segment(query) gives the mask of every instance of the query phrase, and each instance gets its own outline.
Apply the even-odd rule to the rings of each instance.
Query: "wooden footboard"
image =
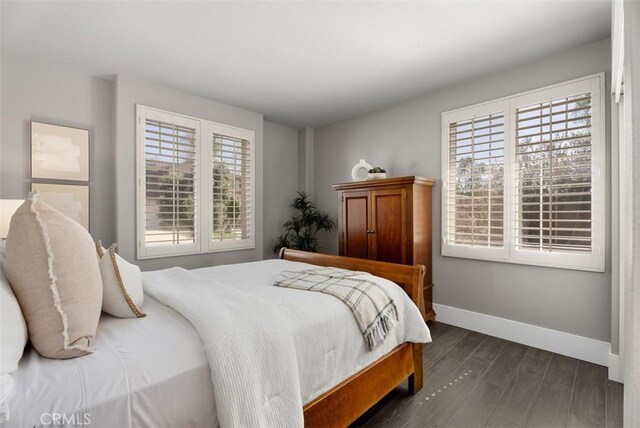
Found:
[[[303,407],[305,426],[314,427],[343,427],[349,425],[408,377],[410,393],[414,394],[422,388],[423,380],[422,353],[422,344],[406,343],[401,345]],[[283,249],[280,253],[280,259],[296,261],[322,266],[329,266],[368,272],[394,282],[401,286],[424,314],[423,287],[425,267],[421,265],[411,266],[338,256]]]

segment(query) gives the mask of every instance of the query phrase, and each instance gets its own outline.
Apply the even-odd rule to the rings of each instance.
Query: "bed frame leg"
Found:
[[[409,385],[409,394],[414,395],[423,388],[423,361],[422,344],[414,343],[413,345],[412,343],[413,349],[414,369],[414,373],[408,377]]]

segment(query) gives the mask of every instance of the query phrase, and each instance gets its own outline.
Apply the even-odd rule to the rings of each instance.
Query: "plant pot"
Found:
[[[368,173],[367,179],[383,179],[387,177],[387,174],[385,173]]]

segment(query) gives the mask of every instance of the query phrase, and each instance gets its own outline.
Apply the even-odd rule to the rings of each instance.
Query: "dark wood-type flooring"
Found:
[[[621,384],[608,380],[607,368],[575,359],[460,328],[440,323],[428,323],[434,340],[424,347],[424,387],[416,396],[408,396],[406,383],[397,388],[357,421],[353,426],[378,427],[616,427],[622,427],[623,388]]]

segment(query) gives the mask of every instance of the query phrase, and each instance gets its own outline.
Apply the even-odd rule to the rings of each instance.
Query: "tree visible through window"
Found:
[[[518,202],[517,247],[525,249],[548,251],[591,251],[591,174],[591,94],[587,93],[557,99],[516,109],[516,149]]]
[[[450,182],[456,186],[450,186],[450,214],[449,238],[452,243],[476,246],[503,247],[504,162],[504,116],[501,112],[452,123],[449,127],[449,139],[450,143],[449,156]]]
[[[243,239],[247,239],[249,232],[248,226],[249,222],[248,216],[250,205],[250,143],[246,140],[215,134],[212,136],[213,156],[213,224],[212,239],[220,241]]]

